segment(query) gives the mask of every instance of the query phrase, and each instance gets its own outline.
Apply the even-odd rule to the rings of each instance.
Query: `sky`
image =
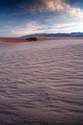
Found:
[[[0,0],[0,36],[3,37],[3,36],[10,37],[16,37],[25,35],[29,34],[42,33],[62,33],[79,32],[83,32],[83,0]]]

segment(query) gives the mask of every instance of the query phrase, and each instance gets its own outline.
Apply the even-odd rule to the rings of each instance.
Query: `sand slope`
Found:
[[[80,38],[76,37],[78,38],[66,37],[52,37],[54,38],[50,37],[52,38],[46,37],[37,37],[37,41],[39,42],[40,41],[53,40],[57,41],[56,40],[62,41],[60,40],[73,40],[71,41],[83,40],[83,37],[78,37]],[[4,38],[0,37],[0,42],[9,42],[13,43],[24,42],[33,42],[29,40],[28,40],[25,38]],[[34,42],[36,42],[35,40]]]

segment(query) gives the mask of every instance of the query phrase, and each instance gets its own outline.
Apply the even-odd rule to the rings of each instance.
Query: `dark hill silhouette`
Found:
[[[83,33],[81,32],[74,32],[70,33],[49,33],[51,34],[43,33],[37,34],[25,35],[21,37],[24,38],[31,38],[29,37],[33,38],[37,37],[35,38],[40,37],[83,37]]]

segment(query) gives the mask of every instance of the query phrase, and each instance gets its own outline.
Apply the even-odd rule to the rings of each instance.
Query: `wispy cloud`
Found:
[[[83,24],[83,22],[79,21],[81,22],[76,21],[78,22],[74,22],[62,23],[60,25],[60,23],[57,25],[55,25],[56,32],[59,33],[63,33],[68,32],[66,33],[70,32],[68,33],[73,32],[83,32],[82,26]],[[52,30],[55,28],[52,28],[51,31],[52,33]],[[54,31],[55,33],[55,30]]]
[[[10,31],[11,33],[18,36],[19,35],[36,34],[34,33],[58,33],[73,32],[83,32],[83,31],[82,27],[83,23],[82,21],[77,22],[79,21],[73,22],[69,22],[65,23],[64,21],[62,24],[62,22],[58,24],[54,23],[53,24],[52,26],[51,24],[47,26],[48,25],[44,25],[37,21],[31,21],[33,22],[29,22],[24,24],[20,26],[15,27],[14,29]]]
[[[44,26],[40,24],[40,23],[36,21],[33,21],[28,23],[21,25],[23,26],[17,26],[12,30],[10,31],[14,34],[20,35],[27,34],[31,34],[44,32],[43,31]]]

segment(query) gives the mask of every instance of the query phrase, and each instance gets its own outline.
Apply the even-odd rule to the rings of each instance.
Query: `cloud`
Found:
[[[4,9],[2,5],[1,6],[1,17],[0,34],[5,33],[5,34],[9,34],[12,36],[17,36],[25,34],[41,33],[43,32],[47,33],[51,33],[62,32],[83,31],[82,29],[83,23],[83,1],[81,0],[14,0],[13,4],[11,1],[12,0],[7,0],[10,2],[7,2],[8,6],[5,6],[4,4]],[[9,12],[9,17],[8,15]],[[9,11],[10,10],[12,11]]]
[[[50,11],[64,12],[65,12],[71,15],[72,16],[82,17],[83,19],[83,12],[80,8],[74,7],[67,3],[62,0],[45,0],[45,4],[47,9]]]
[[[68,33],[73,32],[83,32],[83,31],[82,27],[83,23],[82,21],[77,22],[79,21],[74,22],[62,23],[55,26],[56,32],[59,33],[57,32],[62,33],[68,32],[66,33],[70,32]],[[52,27],[52,29],[53,29],[53,28]],[[55,31],[54,30],[54,32],[55,32]]]
[[[31,5],[32,4],[27,4],[27,3],[22,5],[22,8],[26,9],[24,10],[26,11],[30,9],[31,10],[34,12],[37,11],[48,11],[51,12],[49,11],[53,12],[51,11],[55,12],[53,11],[61,13],[67,13],[72,16],[83,18],[83,12],[81,8],[79,7],[72,6],[72,5],[66,2],[66,0],[36,0],[36,3],[35,0],[32,1],[34,2],[30,2],[33,4]]]
[[[49,25],[41,24],[40,22],[36,21],[29,22],[24,24],[20,26],[15,27],[14,29],[10,31],[12,34],[18,36],[30,34],[41,33],[58,33],[73,32],[83,32],[82,25],[83,25],[83,21],[81,19],[80,21],[76,20],[78,21],[66,22],[59,22],[59,24],[54,23],[51,25],[50,23]]]
[[[11,33],[18,35],[29,34],[39,33],[43,32],[43,30],[44,26],[40,24],[40,23],[36,21],[32,21],[32,22],[27,23],[21,26],[19,26],[15,27],[12,31],[11,29]]]

